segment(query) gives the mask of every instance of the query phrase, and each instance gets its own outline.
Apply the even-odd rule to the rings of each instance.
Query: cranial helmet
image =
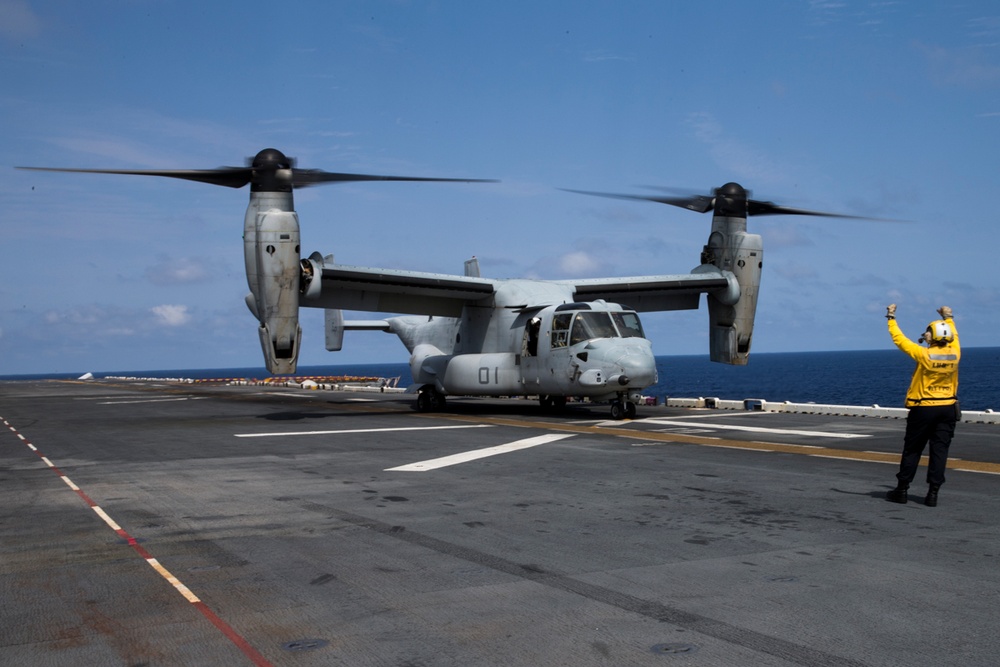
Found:
[[[929,324],[926,330],[930,335],[931,342],[936,343],[951,343],[954,339],[954,333],[951,326],[945,320],[935,320]]]

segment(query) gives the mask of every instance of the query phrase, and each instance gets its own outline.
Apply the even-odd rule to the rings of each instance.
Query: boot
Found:
[[[936,507],[938,503],[938,497],[939,485],[930,485],[927,494],[925,498],[925,505],[929,507]]]
[[[908,487],[900,484],[894,489],[886,493],[886,500],[893,502],[903,504],[907,503],[907,493]]]

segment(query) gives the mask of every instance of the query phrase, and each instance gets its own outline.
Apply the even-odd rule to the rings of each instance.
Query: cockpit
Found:
[[[617,338],[644,337],[642,327],[637,313],[629,310],[615,311],[593,310],[590,303],[571,303],[558,306],[553,314],[551,332],[551,348],[557,348],[575,345],[595,338]]]
[[[587,396],[611,400],[613,418],[632,417],[635,413],[635,403],[640,391],[656,383],[656,365],[650,342],[645,336],[638,314],[630,308],[600,300],[586,303],[580,302],[549,305],[539,310],[525,322],[521,357],[518,361],[522,391],[538,393],[543,406],[565,404],[567,396]]]

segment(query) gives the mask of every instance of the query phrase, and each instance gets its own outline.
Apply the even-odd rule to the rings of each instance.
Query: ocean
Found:
[[[659,383],[642,392],[649,397],[711,397],[728,400],[759,399],[770,401],[810,402],[845,405],[902,407],[914,362],[896,349],[871,351],[806,352],[788,353],[753,353],[748,366],[736,367],[712,363],[705,355],[657,357]],[[960,369],[960,401],[964,410],[1000,410],[1000,347],[963,348]],[[406,360],[396,363],[308,366],[300,367],[297,376],[374,376],[400,379],[399,386],[406,388],[412,381]],[[96,377],[119,376],[204,379],[225,378],[268,378],[262,367],[224,369],[135,370],[94,373]],[[81,373],[0,376],[0,380],[51,379],[77,378]],[[400,357],[405,359],[405,352],[401,348]]]

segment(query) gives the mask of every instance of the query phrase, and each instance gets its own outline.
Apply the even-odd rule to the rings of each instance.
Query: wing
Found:
[[[500,306],[524,308],[533,305],[545,305],[571,299],[582,301],[604,300],[624,304],[641,312],[698,309],[700,295],[706,292],[715,293],[725,302],[739,298],[739,288],[734,275],[704,264],[689,274],[587,279],[568,281],[494,280],[475,277],[380,268],[340,265],[314,255],[309,260],[313,262],[312,283],[303,290],[300,306],[336,310],[460,317],[465,305],[492,306],[501,287]]]
[[[299,305],[307,307],[373,312],[460,317],[466,304],[479,302],[492,297],[496,288],[495,281],[474,277],[323,263],[316,273],[321,282],[318,294],[311,296],[312,290],[306,289]]]
[[[573,286],[575,298],[584,302],[600,299],[623,304],[640,312],[692,309],[698,309],[700,296],[703,292],[726,294],[739,289],[734,276],[728,272],[724,273],[707,264],[688,274],[591,279],[572,281],[559,281]]]

